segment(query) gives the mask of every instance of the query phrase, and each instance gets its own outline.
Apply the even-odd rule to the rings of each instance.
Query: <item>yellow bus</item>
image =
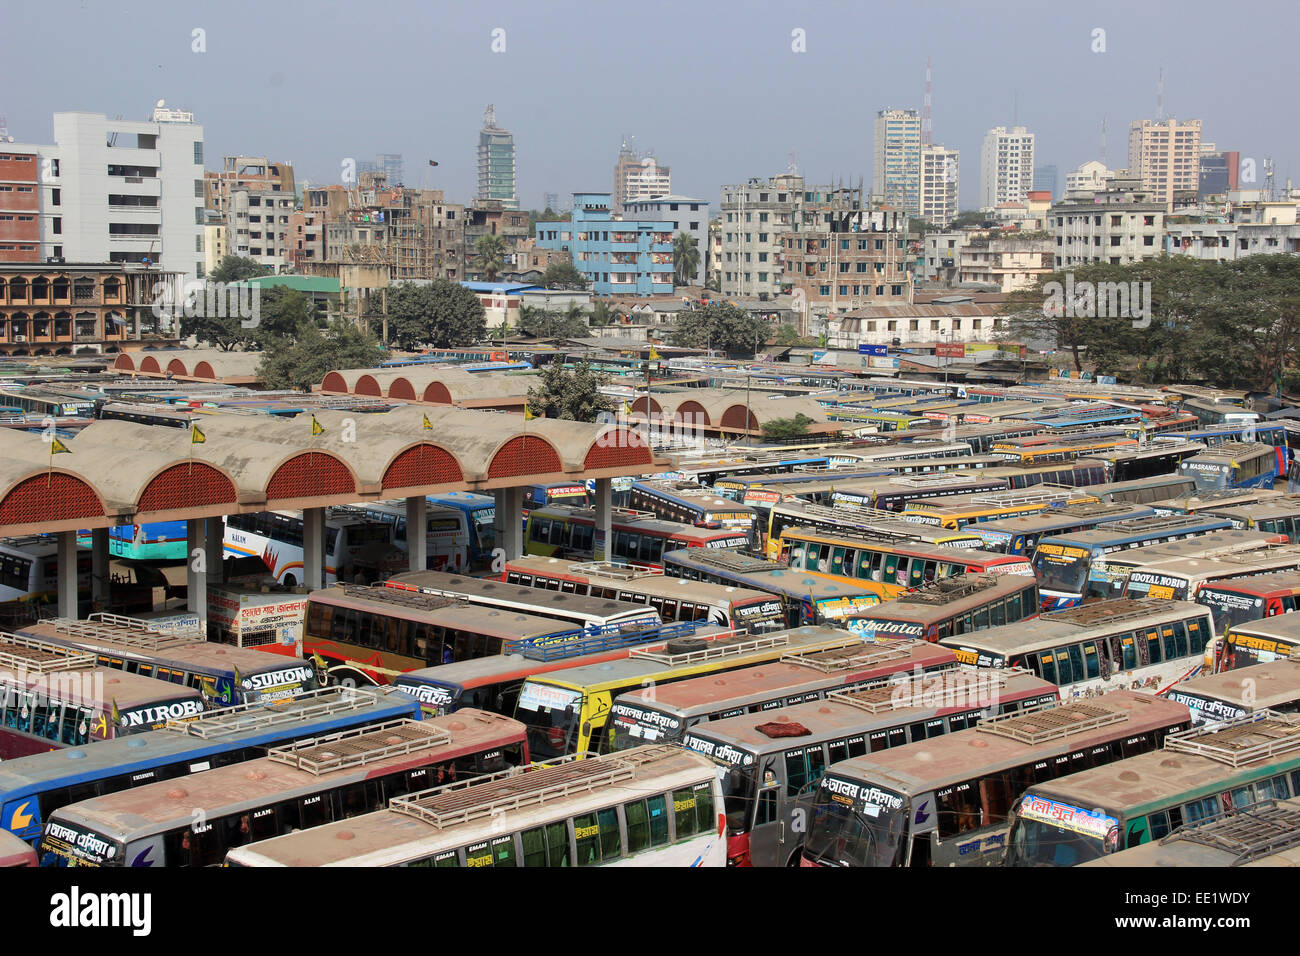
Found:
[[[956,531],[976,523],[1020,517],[1038,513],[1053,507],[1098,502],[1097,498],[1083,490],[1040,485],[1028,489],[957,496],[938,502],[910,502],[901,516],[904,520],[950,529]]]
[[[515,716],[528,727],[529,752],[535,760],[543,760],[576,753],[608,750],[610,736],[603,733],[614,699],[624,693],[689,678],[778,660],[794,655],[848,647],[864,648],[861,638],[843,629],[808,626],[757,637],[728,631],[706,637],[675,640],[634,649],[626,658],[563,669],[530,677],[521,688]]]

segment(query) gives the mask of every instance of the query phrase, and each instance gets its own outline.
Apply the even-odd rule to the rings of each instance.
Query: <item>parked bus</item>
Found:
[[[1089,487],[1089,492],[1104,502],[1116,503],[1121,502],[1143,505],[1194,492],[1195,484],[1193,479],[1178,475],[1167,475],[1148,478],[1116,482],[1107,482]]]
[[[1277,465],[1277,475],[1286,476],[1288,469],[1288,441],[1286,427],[1283,423],[1260,424],[1255,422],[1234,425],[1224,424],[1197,431],[1190,432],[1180,437],[1215,448],[1225,443],[1236,442],[1252,442],[1263,443],[1274,449]]]
[[[999,455],[1012,462],[1035,463],[1061,462],[1124,448],[1134,447],[1137,443],[1120,432],[1114,435],[1093,437],[1058,435],[1049,437],[1053,440],[1043,441],[1043,436],[999,442],[994,445],[991,454]]]
[[[1124,448],[1096,454],[1098,458],[1106,463],[1109,479],[1115,481],[1125,481],[1164,475],[1178,471],[1181,462],[1204,451],[1206,447],[1199,443],[1173,440],[1147,443],[1134,448]]]
[[[120,525],[109,528],[109,554],[113,557],[135,560],[156,561],[182,561],[188,557],[187,523],[183,520],[175,520],[142,524]],[[92,537],[88,534],[78,534],[78,548],[92,548]]]
[[[1291,543],[1300,543],[1300,495],[1287,494],[1240,505],[1211,506],[1203,511],[1230,520],[1235,527],[1286,535]]]
[[[1222,635],[1230,627],[1294,611],[1300,604],[1300,571],[1282,571],[1274,573],[1225,578],[1202,586],[1197,593],[1195,600],[1209,609],[1214,619],[1216,634]]]
[[[823,700],[789,706],[760,716],[748,714],[702,723],[686,733],[685,746],[713,758],[723,769],[728,829],[728,863],[741,866],[798,866],[803,834],[818,783],[828,765],[975,726],[980,719],[1058,702],[1054,686],[1023,672],[997,674],[962,668],[884,680],[853,690],[835,690]]]
[[[1278,616],[1242,623],[1228,628],[1214,647],[1214,671],[1218,673],[1295,657],[1300,659],[1300,615],[1283,614]]]
[[[304,582],[303,539],[303,521],[300,513],[273,511],[226,516],[223,553],[227,556],[260,558],[279,584],[291,587]],[[394,529],[389,523],[367,519],[354,512],[343,511],[339,517],[327,516],[325,523],[325,545],[324,574],[326,585],[338,580],[352,581],[358,573],[376,576],[381,570],[399,570],[405,566],[393,542]]]
[[[1192,414],[1202,426],[1225,425],[1241,426],[1258,421],[1260,415],[1247,410],[1237,403],[1221,402],[1217,400],[1187,399],[1180,404],[1180,410]]]
[[[661,685],[703,674],[712,674],[781,659],[785,655],[862,645],[860,639],[843,630],[820,627],[804,627],[757,637],[729,633],[638,647],[625,659],[571,668],[531,678],[523,684],[515,716],[529,727],[530,750],[538,759],[607,749],[608,737],[605,731],[614,698],[629,690]]]
[[[780,556],[782,535],[791,527],[812,528],[831,533],[863,533],[952,547],[981,547],[980,536],[972,531],[947,528],[906,519],[904,513],[857,506],[844,502],[831,507],[796,500],[783,502],[772,507],[767,539],[767,556],[773,560]]]
[[[586,595],[651,606],[665,623],[675,621],[706,621],[724,628],[745,628],[754,634],[786,627],[781,601],[776,596],[759,590],[670,577],[661,571],[609,563],[581,563],[534,556],[525,556],[506,563],[503,579],[512,584],[566,594]]]
[[[612,509],[611,540],[606,543],[606,558],[636,565],[660,567],[663,551],[686,547],[745,548],[751,544],[748,536],[723,529],[706,529],[655,518],[647,513]],[[595,529],[595,511],[557,507],[530,511],[525,530],[526,553],[590,561],[593,557]]]
[[[201,714],[206,706],[198,689],[177,686],[166,681],[96,666],[95,655],[27,639],[18,635],[0,634],[0,759],[6,760],[135,734],[161,726],[169,720],[186,720]]]
[[[522,726],[508,717],[465,709],[452,717],[397,721],[297,741],[268,749],[267,756],[190,775],[179,787],[172,781],[156,782],[70,804],[53,812],[46,822],[39,849],[42,865],[113,866],[208,866],[222,863],[229,849],[297,830],[303,830],[380,809],[390,799],[435,785],[525,764],[529,756]]]
[[[1071,866],[1161,839],[1182,826],[1211,819],[1227,810],[1245,808],[1267,799],[1290,799],[1300,781],[1300,716],[1274,714],[1266,710],[1230,721],[1170,734],[1161,749],[1051,780],[1015,780],[1023,794],[1013,806],[1006,864],[1014,866]]]
[[[1086,597],[1115,597],[1122,588],[1122,579],[1117,581],[1108,571],[1107,560],[1118,552],[1160,544],[1230,528],[1232,523],[1220,518],[1187,515],[1145,518],[1114,522],[1105,527],[1069,534],[1047,536],[1040,539],[1032,559],[1033,571],[1038,578],[1044,610],[1058,609],[1077,605]]]
[[[1193,478],[1198,490],[1207,491],[1241,488],[1271,488],[1279,474],[1276,449],[1262,443],[1225,442],[1209,450],[1184,460],[1179,464],[1179,473]]]
[[[470,567],[477,570],[489,568],[496,545],[495,516],[495,500],[493,496],[459,491],[452,491],[427,496],[430,506],[458,511],[463,515],[469,532],[469,559]]]
[[[968,475],[960,472],[904,476],[860,482],[848,482],[836,487],[831,495],[832,505],[841,504],[884,511],[901,512],[909,502],[968,493],[982,493],[1007,490],[1010,486],[1006,478],[985,475],[983,470],[977,475]]]
[[[1264,709],[1287,714],[1300,711],[1300,659],[1286,658],[1256,665],[1244,672],[1232,671],[1203,675],[1174,685],[1161,695],[1190,707],[1193,726],[1233,720]]]
[[[330,683],[360,686],[390,683],[399,673],[444,663],[500,654],[509,641],[562,642],[582,635],[569,625],[551,618],[473,606],[461,598],[429,595],[397,588],[337,585],[310,593],[304,635],[304,653],[325,662]]]
[[[754,714],[825,698],[830,692],[849,690],[889,678],[897,679],[957,666],[952,651],[921,641],[902,640],[879,646],[852,645],[830,650],[785,656],[779,661],[682,680],[671,684],[628,691],[615,698],[607,731],[609,748],[616,750],[638,746],[646,742],[681,743],[687,732],[701,723],[747,714]]]
[[[33,601],[43,603],[54,603],[57,599],[57,540],[51,535],[36,535],[28,537],[0,539],[0,602],[15,601]],[[77,554],[77,569],[78,591],[88,593],[90,588],[91,562],[90,552],[79,548]]]
[[[586,509],[592,505],[589,493],[585,484],[581,482],[569,482],[527,486],[523,496],[523,508],[525,512],[543,508],[549,508],[557,505],[581,509]]]
[[[1234,809],[1195,823],[1184,824],[1158,841],[1153,841],[1084,861],[1078,865],[1088,867],[1195,867],[1199,869],[1245,866],[1276,867],[1294,867],[1300,864],[1300,800],[1267,799],[1240,809]]]
[[[1012,803],[1025,787],[1160,748],[1168,734],[1189,727],[1188,708],[1170,701],[1122,690],[1100,698],[983,719],[974,728],[829,764],[816,793],[801,860],[803,866],[911,867],[997,865],[1003,858]]]
[[[747,588],[770,593],[780,601],[784,620],[787,628],[842,620],[855,611],[865,609],[881,602],[883,590],[878,585],[842,576],[818,575],[791,569],[782,564],[737,552],[695,548],[666,552],[663,556],[665,577]]]
[[[1097,498],[1078,490],[1039,485],[1029,489],[956,496],[947,501],[909,502],[902,515],[904,520],[958,530],[980,523],[1039,513],[1045,510],[1075,504],[1097,503]]]
[[[787,487],[801,485],[806,482],[814,483],[859,480],[894,476],[897,472],[887,465],[863,467],[846,466],[838,468],[813,469],[782,475],[760,474],[736,474],[717,479],[710,489],[717,494],[734,502],[746,502],[750,494],[761,491],[771,496],[760,500],[775,501],[781,499]]]
[[[662,623],[658,610],[633,601],[625,601],[598,596],[537,589],[496,579],[477,578],[431,571],[401,573],[389,579],[384,586],[438,596],[464,599],[471,605],[553,619],[571,628],[600,632],[610,627],[627,628],[656,628]]]
[[[230,866],[467,867],[724,866],[726,839],[721,787],[713,762],[677,747],[649,746],[585,760],[564,759],[426,790],[391,800],[387,810],[230,850],[227,859]]]
[[[1240,488],[1215,491],[1202,491],[1150,503],[1151,507],[1159,514],[1186,514],[1203,513],[1218,515],[1224,510],[1236,507],[1249,507],[1266,503],[1281,496],[1279,491],[1263,488]]]
[[[321,688],[290,699],[208,710],[187,721],[168,720],[162,728],[110,739],[83,749],[54,751],[5,761],[0,766],[0,826],[29,842],[38,840],[44,822],[54,810],[90,797],[112,793],[151,781],[172,779],[215,767],[238,763],[264,755],[267,747],[364,725],[420,716],[420,709],[409,697],[391,689]]]
[[[10,868],[17,867],[34,867],[38,865],[35,849],[24,841],[7,832],[0,831],[0,867]]]
[[[462,510],[428,505],[425,517],[426,558],[425,567],[434,570],[465,571],[471,566],[471,529],[469,517]],[[404,501],[368,503],[363,510],[357,509],[366,519],[391,525],[393,530],[393,544],[401,553],[409,555],[406,521],[406,505]],[[340,511],[336,508],[333,514],[337,517]]]
[[[1032,514],[981,522],[970,527],[981,540],[979,547],[994,552],[1018,555],[1032,555],[1040,539],[1046,536],[1076,533],[1117,522],[1153,516],[1156,512],[1149,507],[1124,503],[1090,502],[1049,508]]]
[[[745,535],[753,547],[758,546],[759,525],[757,513],[754,509],[727,499],[698,486],[659,480],[638,480],[633,483],[628,495],[628,507],[633,510],[646,512],[666,520],[699,527],[726,530]]]
[[[1120,599],[1042,614],[1037,620],[945,638],[939,642],[953,649],[961,662],[983,667],[1023,667],[1060,687],[1062,696],[1092,696],[1123,688],[1155,693],[1201,672],[1207,647],[1214,636],[1208,609],[1186,601]]]
[[[1247,576],[1300,569],[1300,547],[1286,546],[1267,547],[1240,553],[1229,553],[1207,558],[1177,558],[1152,561],[1130,570],[1122,596],[1138,599],[1147,598],[1187,601],[1196,601],[1202,587],[1221,581]]]
[[[293,697],[317,687],[316,671],[306,662],[286,660],[283,656],[201,640],[184,634],[171,634],[151,629],[145,621],[97,611],[87,620],[56,619],[39,622],[23,629],[21,634],[40,642],[94,653],[98,665],[197,689],[213,707]]]
[[[966,574],[935,581],[847,618],[847,628],[867,641],[885,642],[900,639],[916,639],[934,642],[948,637],[1024,621],[1037,616],[1039,611],[1037,582],[1030,576]]]
[[[1105,462],[1092,458],[1077,458],[1063,461],[1004,461],[1002,465],[985,468],[981,473],[988,478],[1003,478],[1011,489],[1023,489],[1045,484],[1088,488],[1090,494],[1095,494],[1094,487],[1109,481],[1109,473]]]
[[[957,458],[972,456],[972,449],[969,443],[958,441],[914,441],[888,445],[877,450],[854,450],[855,458],[862,464],[885,464],[893,467],[891,463],[923,458]]]

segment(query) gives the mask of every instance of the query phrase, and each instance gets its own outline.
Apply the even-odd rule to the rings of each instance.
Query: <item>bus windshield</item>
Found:
[[[1077,594],[1083,593],[1091,554],[1087,549],[1049,544],[1040,544],[1034,553],[1033,566],[1041,590]]]
[[[635,704],[617,702],[612,705],[609,731],[611,750],[622,750],[652,742],[661,743],[680,742],[684,729],[681,718],[662,711]]]
[[[1090,811],[1027,793],[1021,803],[1010,837],[1006,866],[1070,866],[1097,859],[1116,848],[1118,833],[1118,821],[1100,810]]]
[[[529,681],[522,688],[517,707],[516,718],[526,725],[530,755],[537,760],[563,756],[571,750],[572,741],[576,740],[582,701],[581,692],[551,685]]]
[[[823,781],[813,808],[812,821],[803,851],[806,856],[824,865],[871,867],[900,866],[906,845],[902,839],[907,817],[903,796],[873,786],[869,787],[828,774]]]
[[[48,823],[41,841],[40,852],[42,866],[61,865],[126,866],[124,847],[121,841],[105,837],[87,828],[60,821]]]

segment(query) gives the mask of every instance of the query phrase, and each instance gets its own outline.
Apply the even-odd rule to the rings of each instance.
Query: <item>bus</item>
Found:
[[[809,529],[791,528],[782,537],[782,556],[792,570],[803,570],[812,574],[828,574],[850,578],[878,586],[884,599],[896,597],[906,589],[919,587],[938,579],[969,573],[1032,575],[1030,563],[1023,558],[1009,555],[997,555],[980,549],[943,547],[874,535],[833,535]]]
[[[24,841],[7,832],[0,831],[0,867],[34,867],[38,865],[35,849]]]
[[[869,466],[864,468],[845,466],[838,468],[814,469],[782,475],[758,474],[736,474],[717,479],[711,487],[716,494],[736,502],[745,502],[750,494],[759,490],[772,494],[770,500],[780,500],[786,487],[809,482],[860,480],[892,476],[898,472],[888,466]]]
[[[1179,466],[1179,473],[1192,478],[1200,492],[1238,488],[1272,488],[1274,481],[1279,475],[1277,457],[1274,447],[1261,443],[1225,442],[1209,450],[1183,460]]]
[[[1230,520],[1235,527],[1286,535],[1291,543],[1300,543],[1300,495],[1287,494],[1241,505],[1212,506],[1204,511],[1210,514]]]
[[[1123,579],[1117,581],[1107,568],[1107,559],[1119,552],[1151,546],[1231,528],[1231,523],[1224,519],[1207,516],[1186,515],[1144,518],[1114,522],[1105,527],[1068,534],[1041,537],[1032,557],[1033,571],[1038,578],[1044,610],[1058,609],[1077,605],[1086,597],[1114,597],[1122,590]]]
[[[0,539],[0,602],[17,601],[30,601],[42,603],[53,603],[57,601],[57,541],[53,535],[35,535],[17,538]],[[90,551],[79,548],[77,554],[77,571],[78,591],[89,594],[92,562]]]
[[[1238,404],[1211,400],[1185,399],[1180,406],[1180,410],[1192,414],[1201,426],[1226,425],[1241,426],[1259,421],[1259,414],[1247,410]]]
[[[143,523],[109,527],[109,554],[114,557],[136,560],[178,561],[185,560],[188,555],[187,523],[183,520]],[[92,536],[84,533],[78,536],[78,548],[92,548]]]
[[[1005,478],[987,476],[982,469],[978,476],[959,473],[945,473],[904,476],[860,482],[847,482],[841,487],[836,487],[831,495],[831,503],[896,512],[903,511],[909,502],[961,494],[1003,491],[1011,487]]]
[[[1175,498],[1152,502],[1151,505],[1157,514],[1192,514],[1204,512],[1210,514],[1219,515],[1221,511],[1237,507],[1247,507],[1266,503],[1281,496],[1280,492],[1270,489],[1259,488],[1249,489],[1242,488],[1213,491],[1205,491],[1179,496]]]
[[[1040,539],[1046,536],[1076,533],[1116,522],[1154,516],[1155,512],[1149,507],[1124,503],[1095,502],[1063,505],[1027,515],[981,522],[970,527],[981,540],[979,547],[989,551],[1017,555],[1032,555]]]
[[[863,533],[923,542],[939,546],[976,548],[981,546],[981,539],[977,533],[908,520],[903,513],[856,506],[844,503],[831,507],[796,500],[783,502],[772,507],[767,542],[767,556],[773,560],[780,556],[780,544],[785,531],[790,527],[812,528],[832,533]]]
[[[983,667],[1023,667],[1058,686],[1062,696],[1091,697],[1123,688],[1155,694],[1202,671],[1206,650],[1215,635],[1208,609],[1190,602],[1122,598],[1043,614],[1035,620],[943,639],[939,642],[951,648],[961,662]]]
[[[1214,672],[1219,673],[1285,659],[1300,658],[1300,615],[1283,614],[1276,616],[1248,622],[1229,627],[1216,644],[1214,651]]]
[[[1031,576],[965,574],[960,576],[937,580],[848,618],[846,626],[867,641],[892,641],[898,639],[914,639],[935,642],[948,637],[1028,620],[1039,615],[1038,583]]]
[[[157,679],[96,666],[95,655],[35,641],[16,635],[0,633],[0,758],[6,762],[19,757],[121,737],[153,729],[169,721],[194,718],[205,710],[205,701],[198,690]]]
[[[983,719],[973,728],[833,763],[826,768],[815,796],[801,861],[804,866],[908,867],[997,865],[1004,856],[1013,800],[1026,789],[1090,767],[1100,767],[1158,749],[1169,734],[1189,727],[1188,708],[1172,701],[1128,691],[1118,691],[1101,697]]]
[[[1229,553],[1207,558],[1177,558],[1152,561],[1130,571],[1123,592],[1123,597],[1196,601],[1202,587],[1224,580],[1233,580],[1240,577],[1300,569],[1300,548],[1287,546],[1267,547],[1239,553]]]
[[[844,630],[825,627],[804,627],[756,637],[730,632],[633,648],[628,658],[566,669],[528,679],[520,692],[515,716],[528,727],[530,750],[538,759],[607,749],[608,739],[605,731],[614,698],[627,691],[778,660],[790,654],[862,645],[860,639]]]
[[[974,726],[982,718],[1057,703],[1055,687],[1024,672],[997,674],[964,668],[878,681],[858,689],[832,691],[822,700],[789,706],[759,716],[748,714],[698,724],[685,735],[685,746],[713,758],[722,769],[728,832],[728,863],[739,866],[798,866],[804,828],[819,781],[828,765]]]
[[[751,547],[757,547],[759,530],[758,515],[754,509],[715,494],[697,485],[655,480],[638,480],[633,483],[628,494],[628,505],[630,509],[649,513],[666,520],[705,528],[722,529],[745,535]]]
[[[817,575],[790,569],[782,564],[738,552],[703,549],[684,549],[665,553],[663,559],[665,576],[675,580],[701,581],[726,586],[736,586],[770,593],[780,602],[786,627],[795,627],[843,620],[854,611],[868,608],[882,601],[881,589],[877,585],[842,576]]]
[[[1123,481],[1166,475],[1177,471],[1183,461],[1205,451],[1206,446],[1196,442],[1178,441],[1161,441],[1144,444],[1134,448],[1125,448],[1097,454],[1098,458],[1105,462],[1110,480]]]
[[[529,587],[496,579],[477,578],[434,571],[417,571],[397,575],[385,582],[386,587],[451,598],[462,598],[475,607],[493,608],[505,612],[517,612],[537,617],[550,618],[573,629],[602,632],[611,627],[623,629],[657,628],[662,622],[658,610],[637,602],[612,599],[596,595],[582,595]]]
[[[1195,600],[1210,609],[1215,625],[1216,634],[1224,634],[1229,627],[1295,611],[1300,604],[1300,571],[1282,571],[1273,573],[1226,578],[1204,585],[1198,590]]]
[[[419,706],[407,696],[390,688],[374,689],[321,688],[289,699],[208,710],[189,720],[169,720],[159,729],[102,741],[91,747],[60,750],[4,761],[0,768],[0,826],[31,843],[39,839],[43,823],[55,809],[95,796],[107,794],[152,781],[173,779],[215,767],[238,763],[263,755],[269,746],[360,726],[422,716]]]
[[[381,809],[391,798],[422,790],[432,785],[523,765],[529,757],[523,728],[509,717],[464,709],[451,717],[394,721],[270,747],[266,756],[192,774],[181,783],[162,781],[72,803],[54,811],[47,820],[38,849],[43,866],[208,866],[221,864],[230,848]]]
[[[959,441],[913,441],[888,445],[877,450],[855,450],[854,455],[860,464],[884,464],[892,466],[892,462],[901,462],[924,458],[959,458],[972,456],[972,449],[970,443]]]
[[[1089,487],[1089,492],[1104,502],[1140,504],[1147,504],[1192,493],[1195,488],[1195,483],[1192,479],[1178,475],[1167,475],[1148,478],[1117,482],[1107,482]]]
[[[1300,711],[1300,660],[1285,658],[1256,665],[1243,673],[1234,671],[1203,675],[1174,685],[1161,695],[1190,707],[1193,726],[1237,719],[1260,710],[1268,710],[1281,713],[1295,713]]]
[[[535,556],[526,556],[506,563],[503,580],[515,585],[570,594],[585,595],[651,606],[665,623],[676,621],[705,621],[723,628],[748,629],[752,634],[785,628],[784,612],[780,599],[764,591],[699,581],[689,581],[665,575],[663,571],[609,563],[579,563]]]
[[[677,747],[649,746],[583,760],[569,758],[450,784],[392,799],[386,810],[232,849],[226,858],[229,866],[470,867],[552,867],[635,866],[722,867],[727,859],[722,789],[712,761]]]
[[[1091,458],[1077,458],[1072,460],[1053,462],[1032,462],[1004,461],[1001,465],[984,468],[980,473],[989,478],[1003,478],[1010,489],[1025,489],[1044,484],[1087,489],[1093,495],[1093,486],[1107,482],[1109,473],[1103,461]]]
[[[437,506],[428,506],[425,514],[426,544],[426,569],[464,571],[471,567],[471,551],[472,529],[469,516],[462,510]],[[402,501],[373,502],[358,510],[366,519],[391,525],[393,530],[393,543],[397,550],[409,555],[406,521],[406,503]],[[333,514],[338,517],[340,510],[334,509]]]
[[[225,520],[224,552],[227,557],[259,557],[279,584],[291,587],[304,582],[303,539],[303,520],[300,513],[277,511],[228,515]],[[394,527],[389,523],[367,519],[355,512],[342,511],[338,518],[327,514],[324,533],[325,541],[324,575],[326,585],[339,580],[352,581],[358,573],[375,576],[377,570],[400,570],[407,565],[394,543]]]
[[[1208,820],[1227,810],[1245,808],[1263,800],[1293,798],[1300,781],[1300,716],[1275,714],[1264,710],[1222,724],[1206,725],[1169,735],[1160,749],[1051,780],[1022,780],[1021,795],[1013,808],[1005,864],[1012,866],[1071,866],[1157,840],[1187,824]]]
[[[554,643],[581,637],[581,632],[555,619],[470,605],[464,598],[425,594],[400,588],[336,585],[309,594],[304,637],[304,653],[318,660],[317,669],[326,668],[329,682],[351,686],[387,684],[404,671],[502,653],[507,643],[515,641]]]
[[[431,505],[441,509],[458,511],[464,516],[469,538],[469,567],[476,570],[486,569],[490,567],[496,543],[495,516],[495,500],[493,496],[460,491],[451,491],[426,496]]]
[[[1241,809],[1235,808],[1195,823],[1186,823],[1162,838],[1090,859],[1076,865],[1087,867],[1177,867],[1222,868],[1242,866],[1293,867],[1300,865],[1300,800],[1265,799]]]
[[[1043,441],[1041,436],[995,443],[990,454],[999,455],[1012,462],[1033,463],[1062,462],[1104,452],[1136,446],[1136,441],[1123,436],[1122,432],[1115,435],[1091,437],[1058,435],[1050,436],[1052,441]]]
[[[905,521],[938,526],[955,530],[987,521],[995,521],[1012,518],[1074,504],[1097,503],[1097,498],[1079,490],[1040,485],[1030,489],[956,496],[949,501],[933,502],[909,502],[902,515]]]
[[[1179,437],[1187,440],[1196,441],[1213,448],[1228,442],[1254,442],[1266,444],[1274,449],[1277,465],[1277,474],[1284,477],[1288,472],[1288,439],[1285,423],[1258,424],[1252,421],[1244,424],[1211,426],[1211,428],[1187,433]]]
[[[606,543],[607,558],[641,566],[660,567],[663,551],[686,547],[745,548],[750,546],[749,536],[724,529],[707,529],[659,519],[647,513],[612,509],[610,541]],[[556,506],[529,512],[525,533],[525,548],[528,554],[584,560],[593,560],[596,515],[593,509],[580,510]]]
[[[94,653],[98,665],[197,689],[213,707],[293,697],[317,687],[316,671],[308,663],[286,659],[281,655],[206,641],[184,634],[171,634],[151,629],[146,621],[97,611],[88,620],[56,619],[38,622],[21,630],[21,635],[43,643]]]
[[[570,482],[528,486],[524,489],[523,508],[526,513],[535,509],[551,507],[557,505],[582,509],[590,508],[592,504],[586,485],[581,482]]]
[[[638,746],[646,742],[681,743],[688,731],[702,723],[747,714],[755,714],[825,698],[829,692],[855,689],[888,678],[898,679],[958,666],[952,651],[923,641],[901,640],[876,646],[855,645],[817,652],[787,655],[779,661],[738,669],[721,675],[704,675],[663,686],[632,690],[615,697],[607,730],[610,748],[616,750]]]

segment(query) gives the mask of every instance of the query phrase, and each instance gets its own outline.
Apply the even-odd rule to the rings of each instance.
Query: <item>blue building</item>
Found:
[[[590,281],[592,291],[598,295],[634,295],[671,294],[674,288],[673,225],[672,221],[616,220],[610,217],[611,193],[576,193],[571,221],[537,222],[535,228],[538,248],[569,251],[576,268]]]

